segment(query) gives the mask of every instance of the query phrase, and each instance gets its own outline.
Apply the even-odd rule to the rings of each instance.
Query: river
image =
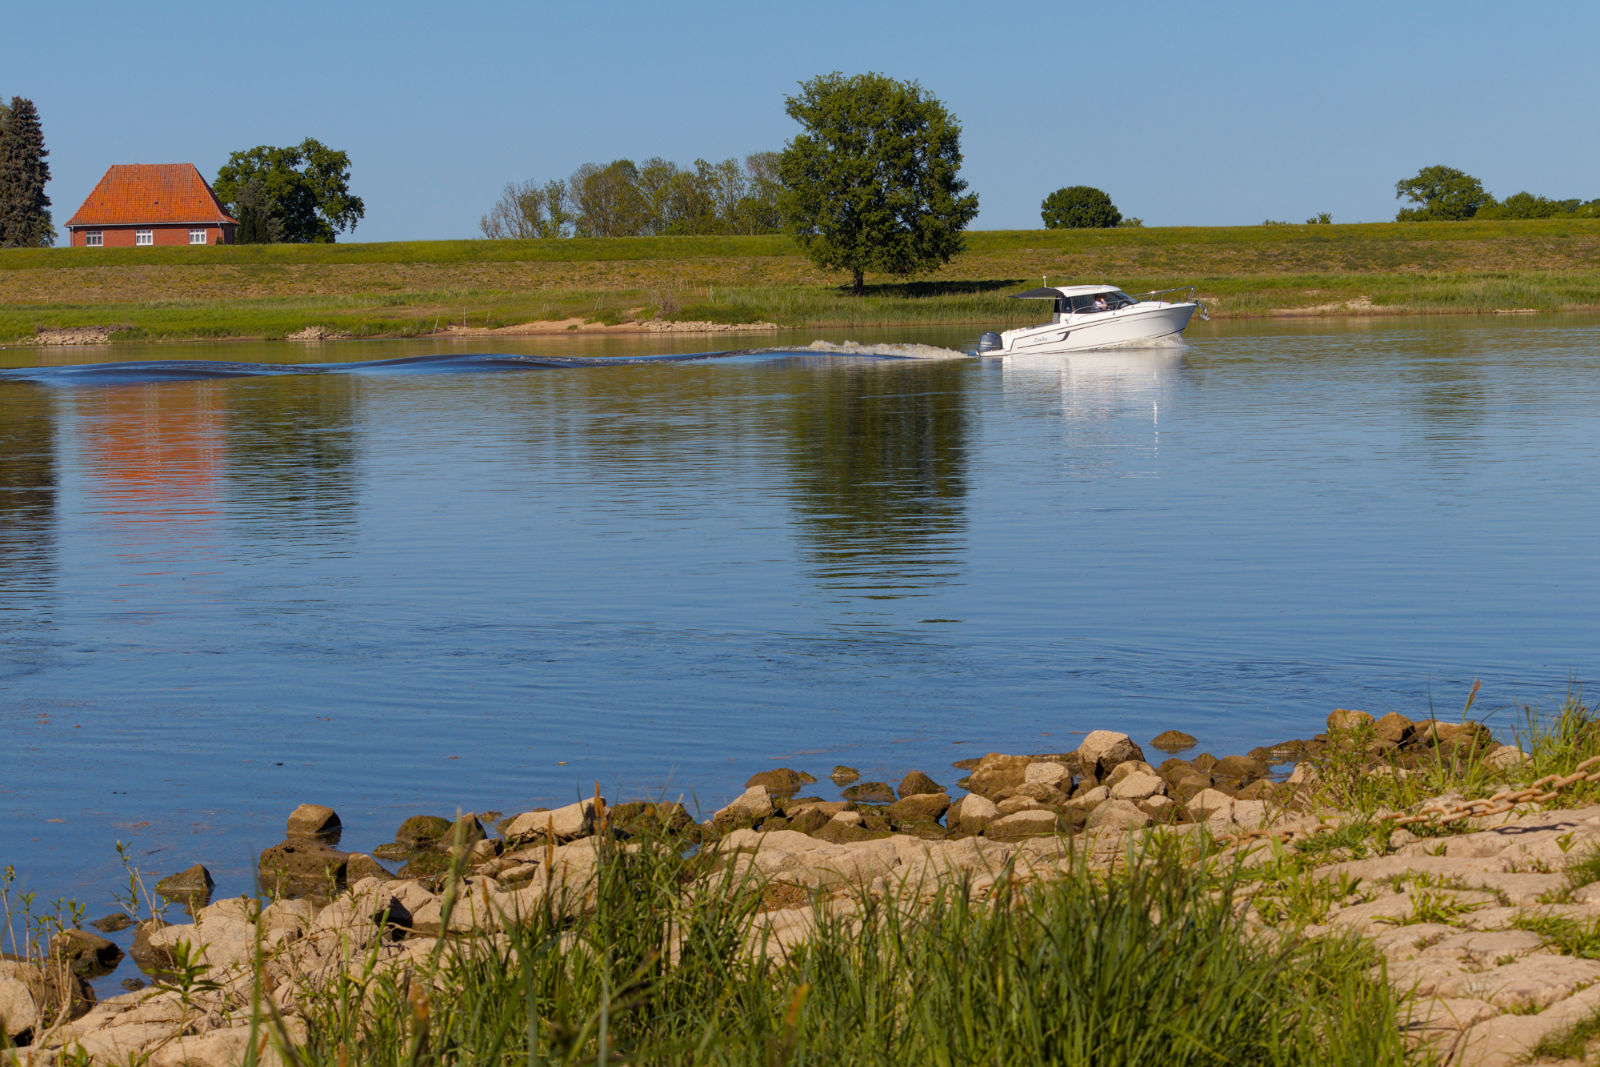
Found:
[[[302,800],[332,805],[345,822],[344,848],[371,849],[410,814],[526,810],[601,790],[612,800],[679,796],[709,813],[756,771],[787,764],[822,778],[840,762],[893,782],[914,767],[953,787],[951,761],[992,751],[1068,751],[1088,729],[1187,730],[1217,755],[1316,732],[1334,706],[1457,717],[1474,679],[1484,681],[1477,707],[1503,735],[1600,673],[1600,319],[1498,317],[1195,325],[1186,347],[1006,362],[875,357],[803,350],[813,336],[237,344],[0,351],[0,857],[40,897],[77,896],[100,915],[121,878],[116,841],[156,877],[204,861],[227,892],[246,891],[254,854],[281,838],[284,816]],[[978,331],[955,327],[853,337],[970,348]],[[775,345],[791,349],[691,360],[589,360]]]

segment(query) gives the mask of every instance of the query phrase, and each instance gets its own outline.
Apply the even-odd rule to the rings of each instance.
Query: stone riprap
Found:
[[[14,1049],[0,1059],[49,1067],[81,1048],[97,1064],[142,1058],[154,1067],[239,1063],[247,1048],[257,946],[264,987],[297,1039],[305,1034],[299,1008],[308,994],[370,953],[380,971],[415,969],[441,952],[441,937],[495,933],[559,895],[582,906],[603,851],[640,836],[672,835],[787,893],[773,893],[752,934],[779,955],[811,933],[813,893],[849,902],[853,893],[923,891],[956,877],[982,895],[999,878],[1059,877],[1084,859],[1113,859],[1152,834],[1224,841],[1246,863],[1264,862],[1275,849],[1248,835],[1262,827],[1310,827],[1317,819],[1300,809],[1315,777],[1306,763],[1281,782],[1266,773],[1285,754],[1316,757],[1330,742],[1326,736],[1235,757],[1199,756],[1152,765],[1128,736],[1096,730],[1073,752],[1032,755],[993,754],[964,764],[957,797],[921,771],[872,792],[878,803],[793,796],[810,775],[785,768],[756,775],[743,793],[701,823],[676,803],[607,805],[603,798],[500,818],[491,838],[478,817],[407,821],[395,839],[408,850],[399,873],[327,842],[336,814],[302,805],[290,819],[286,841],[262,853],[262,869],[282,897],[264,905],[241,897],[194,908],[191,923],[142,923],[133,955],[146,969],[159,969],[181,955],[206,967],[207,987],[188,994],[157,987],[94,1001],[87,984],[68,962],[96,949],[95,942],[62,938],[62,952],[46,962],[0,961],[0,1016]],[[1532,1046],[1600,1010],[1600,963],[1562,954],[1554,940],[1530,929],[1543,919],[1600,922],[1600,883],[1574,888],[1563,871],[1600,841],[1600,808],[1513,812],[1474,823],[1473,832],[1424,840],[1396,830],[1384,855],[1316,867],[1326,905],[1311,932],[1358,932],[1384,955],[1395,988],[1416,991],[1408,1033],[1459,1063],[1488,1067],[1519,1062]],[[1330,718],[1330,730],[1358,730],[1374,754],[1475,754],[1508,763],[1523,758],[1471,725],[1380,721],[1342,710]],[[1265,927],[1286,921],[1268,896],[1259,896],[1254,917]],[[452,867],[464,872],[449,913],[444,883]],[[262,1062],[281,1062],[271,1047]]]

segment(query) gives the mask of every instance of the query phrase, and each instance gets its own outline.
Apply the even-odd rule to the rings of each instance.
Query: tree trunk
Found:
[[[864,275],[862,269],[858,268],[853,268],[853,274],[852,293],[855,295],[864,295],[865,290],[864,283]]]

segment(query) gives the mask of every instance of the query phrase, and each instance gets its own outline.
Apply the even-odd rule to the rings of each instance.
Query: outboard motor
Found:
[[[981,355],[985,353],[1000,351],[1004,346],[999,332],[989,331],[982,334],[978,343],[977,353]]]

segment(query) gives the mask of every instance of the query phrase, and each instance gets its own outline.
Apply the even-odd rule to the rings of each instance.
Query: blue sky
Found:
[[[801,80],[835,70],[918,80],[962,121],[965,177],[981,199],[975,229],[1038,228],[1040,200],[1061,185],[1094,184],[1149,225],[1232,225],[1331,213],[1338,222],[1392,219],[1395,182],[1437,162],[1463,168],[1499,197],[1523,190],[1555,197],[1599,198],[1600,3],[1552,4],[1521,15],[1503,3],[1182,3],[995,5],[944,2],[680,3],[281,2],[271,5],[61,3],[10,10],[6,35],[31,47],[7,47],[0,94],[29,96],[39,107],[54,177],[48,189],[58,225],[72,214],[109,164],[193,162],[209,180],[233,150],[316,138],[351,155],[353,188],[368,213],[350,240],[469,238],[507,181],[564,177],[583,162],[661,156],[684,164],[780,148],[796,131],[783,106]]]

